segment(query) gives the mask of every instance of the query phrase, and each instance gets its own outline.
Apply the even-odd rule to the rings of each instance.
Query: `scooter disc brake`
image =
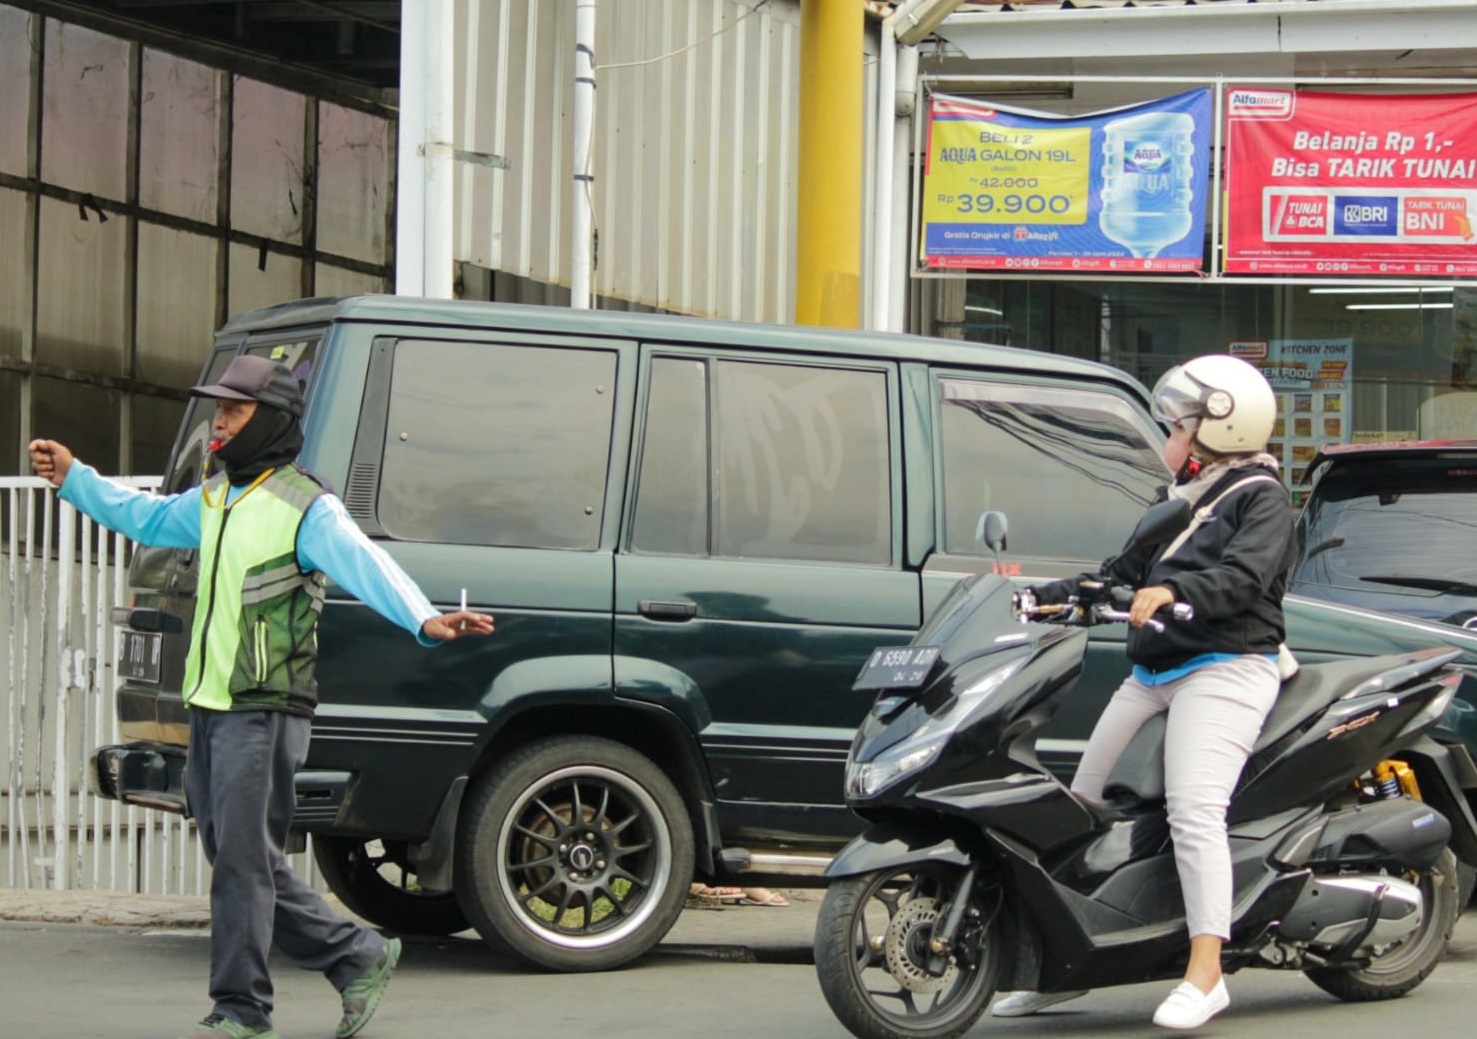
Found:
[[[917,994],[933,994],[953,983],[958,968],[950,962],[941,976],[928,973],[927,962],[931,954],[929,943],[940,916],[938,900],[930,897],[921,897],[907,901],[891,919],[885,935],[886,962],[890,975],[906,989]]]

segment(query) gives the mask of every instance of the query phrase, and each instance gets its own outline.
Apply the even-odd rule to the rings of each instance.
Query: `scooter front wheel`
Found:
[[[820,987],[834,1014],[853,1034],[864,1039],[953,1039],[968,1030],[981,1015],[994,992],[1004,947],[999,888],[959,891],[965,872],[953,867],[911,865],[833,881],[821,905],[815,939],[815,961]],[[935,929],[942,928],[950,906],[958,897],[970,900],[952,947],[939,957],[930,945]]]

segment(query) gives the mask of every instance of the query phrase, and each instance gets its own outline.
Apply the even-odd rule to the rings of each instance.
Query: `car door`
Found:
[[[895,364],[792,356],[723,354],[649,346],[643,349],[638,455],[630,483],[626,528],[616,563],[615,653],[617,690],[642,681],[668,682],[698,704],[701,743],[716,792],[725,841],[743,841],[745,833],[843,835],[855,829],[855,821],[841,805],[844,756],[871,699],[849,686],[874,645],[906,641],[921,622],[919,577],[901,565],[898,376]]]
[[[376,337],[370,349],[345,501],[348,513],[398,562],[438,609],[451,610],[461,604],[496,615],[496,637],[459,641],[430,650],[330,584],[320,627],[319,701],[309,766],[355,774],[359,784],[340,824],[373,832],[424,832],[452,780],[470,769],[478,741],[537,696],[605,698],[610,690],[613,511],[624,488],[608,474],[624,472],[630,413],[620,391],[622,364],[634,364],[634,343],[449,328],[437,334]]]
[[[1041,582],[1097,569],[1105,558],[1116,553],[1168,475],[1159,455],[1163,437],[1143,408],[1118,391],[965,371],[935,370],[932,375],[935,438],[936,540],[939,550],[924,567],[924,611],[937,605],[961,576],[997,566],[976,535],[979,518],[984,511],[1001,510],[1008,518],[1007,548],[998,565],[1002,573],[1023,583]],[[1107,699],[1129,671],[1122,624],[1092,628],[1083,676],[1043,733],[1037,748],[1044,764],[1069,772]]]

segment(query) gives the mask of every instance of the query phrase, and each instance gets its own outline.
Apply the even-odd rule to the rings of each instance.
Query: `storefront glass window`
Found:
[[[1290,484],[1296,487],[1319,446],[1326,443],[1439,438],[1477,438],[1477,285],[1386,286],[1375,284],[1317,285],[1298,284],[1260,285],[980,279],[968,282],[962,330],[965,339],[995,342],[1099,360],[1121,368],[1150,386],[1170,366],[1202,353],[1229,351],[1262,367],[1279,391],[1281,411],[1272,444]]]

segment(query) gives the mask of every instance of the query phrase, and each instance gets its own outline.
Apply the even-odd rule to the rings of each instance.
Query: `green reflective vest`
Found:
[[[325,490],[315,479],[292,465],[270,471],[227,505],[228,484],[224,473],[211,477],[202,488],[200,576],[190,649],[183,686],[187,706],[219,710],[272,708],[311,714],[318,702],[314,674],[317,649],[316,628],[324,597],[325,579],[321,573],[302,573],[297,561],[297,534],[309,506]]]

